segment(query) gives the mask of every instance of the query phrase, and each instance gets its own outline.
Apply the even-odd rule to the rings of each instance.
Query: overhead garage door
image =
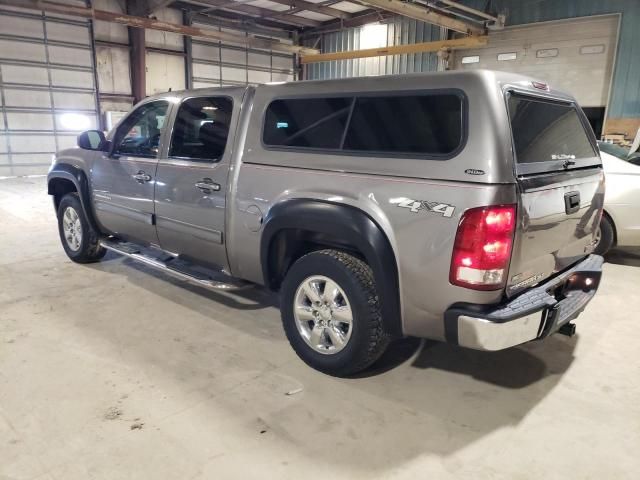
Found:
[[[0,176],[46,174],[53,153],[60,149],[75,145],[77,134],[83,130],[96,127],[97,121],[93,58],[89,24],[85,21],[78,21],[68,17],[38,15],[26,10],[15,10],[1,9],[0,17]]]
[[[227,42],[212,42],[194,38],[192,44],[192,71],[194,88],[217,86],[256,84],[279,81],[294,81],[293,56],[289,54],[248,48],[244,45]],[[221,31],[238,35],[245,35],[245,32],[221,28]],[[206,25],[193,24],[197,27],[208,28],[214,28]],[[292,42],[281,39],[277,39],[281,42],[291,43]]]
[[[454,62],[454,69],[474,69],[481,68],[508,71],[527,75],[544,80],[556,87],[572,93],[583,107],[605,107],[607,104],[618,35],[619,15],[607,15],[559,21],[547,22],[518,27],[511,27],[490,34],[488,47],[456,52]]]

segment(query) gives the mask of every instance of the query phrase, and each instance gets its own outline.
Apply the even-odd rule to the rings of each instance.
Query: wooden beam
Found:
[[[243,44],[256,48],[278,51],[286,53],[313,54],[318,53],[318,50],[294,45],[288,45],[277,41],[222,32],[215,30],[183,25],[141,17],[83,7],[68,5],[42,0],[0,0],[0,5],[38,10],[52,13],[56,13],[121,24],[133,27],[163,31],[200,38],[204,38],[217,41],[226,41]]]
[[[393,13],[425,22],[445,27],[451,30],[462,33],[478,35],[484,33],[483,29],[477,25],[462,21],[449,16],[438,13],[418,4],[405,2],[398,0],[358,0],[359,3],[382,9]]]
[[[460,39],[446,40],[419,43],[378,48],[339,52],[309,55],[302,55],[300,60],[302,64],[314,63],[327,61],[352,59],[403,54],[409,54],[429,52],[435,52],[445,48],[455,50],[479,47],[487,44],[488,36],[469,36]]]
[[[290,6],[301,11],[305,10],[319,13],[336,18],[339,18],[344,20],[352,17],[349,13],[332,7],[314,3],[303,0],[269,0],[275,3]]]

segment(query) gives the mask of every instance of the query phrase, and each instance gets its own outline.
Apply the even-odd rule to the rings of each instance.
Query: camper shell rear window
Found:
[[[561,168],[569,168],[577,165],[582,167],[581,160],[592,159],[598,155],[588,134],[587,126],[575,104],[530,96],[510,92],[507,101],[513,139],[514,152],[517,165],[534,164],[545,165],[550,169],[555,165]],[[536,165],[530,165],[531,169]]]

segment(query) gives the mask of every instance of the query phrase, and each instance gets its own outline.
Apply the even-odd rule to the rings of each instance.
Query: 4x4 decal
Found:
[[[397,205],[403,208],[408,208],[412,213],[416,213],[422,210],[429,212],[441,214],[444,217],[451,217],[455,210],[455,206],[444,203],[423,200],[403,199]]]

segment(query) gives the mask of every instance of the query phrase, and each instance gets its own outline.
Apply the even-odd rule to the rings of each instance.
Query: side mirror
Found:
[[[105,136],[103,132],[98,130],[89,130],[80,134],[77,139],[77,145],[81,148],[87,150],[99,151],[103,150],[108,143]]]

